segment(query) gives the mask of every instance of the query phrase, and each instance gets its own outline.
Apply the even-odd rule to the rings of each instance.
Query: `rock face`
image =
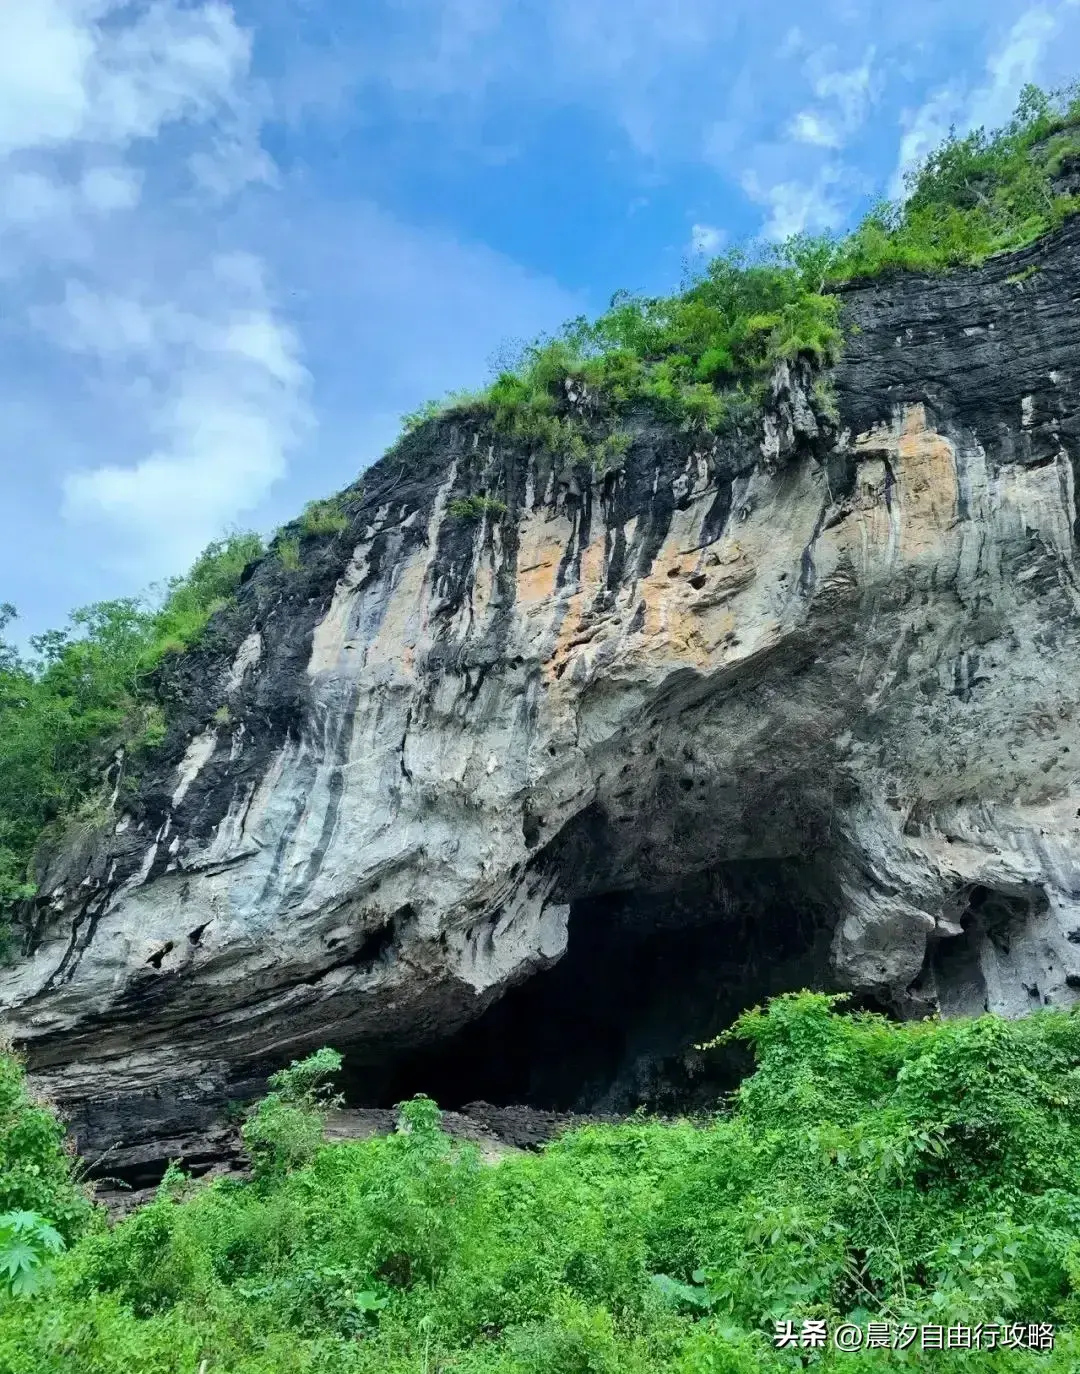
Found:
[[[535,1105],[608,1109],[640,1096],[643,1064],[680,1051],[761,994],[813,983],[854,989],[902,1015],[992,1010],[1011,1016],[1080,996],[1080,220],[1028,251],[944,278],[901,277],[844,292],[845,356],[825,389],[798,365],[777,374],[765,417],[709,445],[640,414],[621,470],[600,477],[493,434],[482,418],[451,414],[410,434],[345,500],[347,530],[303,539],[299,570],[265,558],[200,647],[161,675],[174,727],[158,767],[121,786],[109,834],[74,838],[52,862],[21,962],[0,974],[0,1007],[38,1082],[69,1110],[82,1147],[93,1150],[197,1132],[280,1063],[325,1042],[346,1050],[356,1100],[402,1086],[390,1070],[431,1043],[457,1044],[473,1069],[510,1050],[511,1008],[530,995],[538,1086],[597,1007],[608,1006],[622,1040],[604,1055],[578,1041],[590,1071]]]

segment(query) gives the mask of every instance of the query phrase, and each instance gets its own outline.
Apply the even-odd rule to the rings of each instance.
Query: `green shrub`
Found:
[[[48,1219],[66,1241],[72,1240],[91,1222],[93,1208],[84,1190],[74,1182],[71,1157],[65,1147],[65,1130],[53,1113],[30,1096],[21,1063],[13,1054],[0,1052],[0,1213],[7,1216],[32,1214]]]
[[[815,379],[812,392],[814,400],[818,413],[833,424],[839,424],[840,418],[839,403],[835,387],[831,380],[825,376],[821,376]]]
[[[290,535],[280,535],[277,540],[275,546],[275,553],[280,564],[287,572],[295,572],[299,570],[300,564],[300,547],[298,537]]]
[[[601,476],[621,469],[633,440],[632,434],[627,430],[616,429],[604,437],[590,452],[590,460],[596,473]]]
[[[342,507],[340,498],[329,498],[308,503],[300,518],[301,531],[305,536],[332,535],[339,533],[347,528],[349,521]]]
[[[49,1264],[50,1258],[62,1252],[65,1247],[62,1236],[39,1213],[28,1211],[12,1211],[0,1214],[0,1289],[6,1288],[13,1297],[27,1297],[39,1293],[51,1283],[53,1276]]]
[[[259,535],[248,532],[237,532],[210,544],[199,557],[187,574],[168,580],[161,608],[150,616],[151,640],[143,654],[141,667],[153,667],[167,647],[169,651],[180,651],[197,642],[212,615],[229,604],[248,565],[263,556],[263,545]]]
[[[240,1132],[258,1178],[283,1174],[311,1162],[321,1142],[326,1112],[339,1101],[329,1088],[329,1080],[341,1069],[342,1057],[336,1051],[324,1048],[270,1077],[271,1092],[254,1108]]]
[[[470,495],[471,496],[452,499],[448,506],[448,513],[454,519],[469,523],[477,522],[486,516],[497,519],[506,513],[507,508],[504,502],[486,496]]]
[[[462,390],[451,393],[441,400],[433,399],[426,402],[415,411],[408,413],[401,417],[402,428],[406,434],[411,433],[433,419],[458,409],[466,409],[473,404],[476,398],[474,393]]]
[[[46,830],[74,813],[83,799],[101,791],[102,773],[119,747],[137,754],[156,747],[165,737],[165,721],[149,678],[166,655],[182,651],[196,642],[214,613],[227,605],[246,566],[261,553],[262,543],[256,535],[235,534],[209,545],[187,575],[169,580],[156,606],[129,599],[101,602],[74,612],[67,628],[32,637],[33,658],[26,657],[1,638],[15,611],[11,606],[0,606],[0,926],[35,889],[33,862],[36,847]]]
[[[619,417],[643,404],[684,429],[715,433],[745,416],[748,398],[760,407],[764,381],[781,359],[804,359],[822,366],[834,361],[841,346],[840,305],[831,288],[846,280],[896,270],[941,271],[1026,245],[1080,209],[1080,198],[1060,194],[1052,184],[1080,150],[1080,99],[1075,88],[1049,95],[1029,86],[1024,90],[1015,116],[1002,130],[951,136],[909,175],[907,199],[876,205],[853,232],[842,237],[800,234],[780,245],[733,251],[712,260],[671,297],[639,297],[620,291],[598,320],[574,319],[558,335],[532,343],[477,397],[456,396],[447,405],[486,413],[496,432],[532,443],[571,463],[591,461],[603,472],[614,464],[602,458],[604,435],[619,431]],[[409,420],[412,426],[441,412],[433,404]]]

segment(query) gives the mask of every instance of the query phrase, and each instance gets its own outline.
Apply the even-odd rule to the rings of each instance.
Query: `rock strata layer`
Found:
[[[774,867],[793,879],[814,927],[799,980],[855,989],[903,1015],[991,1010],[1011,1016],[1080,996],[1080,515],[1080,221],[1026,251],[950,277],[905,276],[844,291],[845,354],[826,387],[798,364],[776,374],[764,417],[709,443],[640,413],[621,470],[599,475],[495,435],[481,415],[450,414],[411,433],[344,498],[348,529],[303,539],[300,569],[263,559],[199,648],[161,673],[172,729],[158,768],[119,783],[109,833],[73,834],[50,861],[19,964],[0,975],[0,1008],[38,1083],[70,1114],[82,1147],[93,1150],[204,1131],[228,1101],[258,1091],[267,1070],[326,1042],[343,1048],[360,1071],[457,1031],[517,985],[557,963],[605,894],[633,894],[634,922],[721,920],[755,910],[742,877]],[[665,898],[707,878],[719,885],[713,907]]]

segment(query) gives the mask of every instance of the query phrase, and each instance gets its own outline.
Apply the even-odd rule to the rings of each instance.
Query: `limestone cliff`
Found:
[[[621,1105],[649,1054],[676,1054],[756,996],[808,983],[852,988],[901,1014],[993,1010],[1012,1015],[1080,996],[1080,325],[1080,221],[1018,255],[946,277],[903,276],[844,292],[845,355],[825,390],[800,366],[778,372],[764,416],[708,445],[640,413],[621,469],[600,477],[499,438],[479,415],[452,414],[414,431],[345,497],[346,531],[303,539],[298,570],[271,556],[252,569],[238,602],[160,681],[173,725],[158,771],[121,786],[110,832],[70,844],[52,862],[21,962],[0,974],[0,1007],[37,1080],[67,1109],[88,1149],[198,1131],[281,1062],[323,1042],[346,1048],[360,1095],[409,1050],[443,1040],[541,970],[577,959],[548,1020],[613,995],[641,1009],[604,1063],[586,1045],[578,1106]],[[474,1058],[499,1053],[510,1026],[461,1044]],[[621,953],[663,933],[664,956],[640,955],[631,976]]]

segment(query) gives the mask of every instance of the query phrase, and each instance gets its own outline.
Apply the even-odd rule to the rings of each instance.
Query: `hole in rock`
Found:
[[[775,994],[806,987],[829,988],[828,960],[833,904],[823,897],[812,865],[797,861],[734,862],[663,888],[611,892],[578,900],[570,908],[567,950],[557,964],[512,988],[474,1020],[446,1038],[378,1066],[357,1062],[347,1047],[343,1087],[349,1106],[388,1107],[419,1092],[432,1096],[444,1109],[458,1110],[476,1101],[548,1110],[624,1114],[640,1106],[658,1112],[691,1111],[711,1106],[753,1067],[749,1051],[737,1046],[704,1056],[692,1047],[726,1029],[742,1011]]]
[[[160,971],[165,958],[173,949],[175,944],[171,941],[166,941],[162,947],[154,953],[146,960],[146,964]]]
[[[1017,1016],[1031,1010],[1031,1003],[1043,1001],[1040,985],[1055,981],[1040,942],[1032,936],[1032,919],[1048,910],[1048,898],[1039,888],[1028,888],[1006,891],[975,885],[959,896],[961,934],[929,941],[924,967],[912,991],[934,1002],[946,1017],[977,1016],[989,1010]]]
[[[403,930],[416,919],[416,913],[411,904],[405,904],[369,931],[349,961],[356,966],[373,965],[384,959],[390,952],[401,937]],[[335,941],[327,945],[332,948]]]

